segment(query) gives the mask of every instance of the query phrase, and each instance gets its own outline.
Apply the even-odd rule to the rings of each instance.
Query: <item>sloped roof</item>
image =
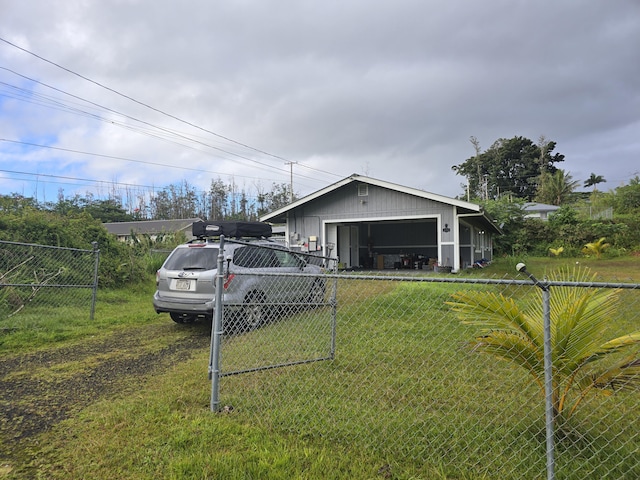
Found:
[[[188,219],[164,220],[138,221],[124,222],[104,223],[105,228],[112,234],[119,236],[130,235],[131,231],[137,234],[156,234],[166,232],[173,232],[185,230],[191,227],[192,223],[203,220],[199,218],[190,218]]]
[[[528,212],[548,212],[557,211],[561,207],[554,205],[546,204],[533,202],[529,202],[524,204],[524,210]]]
[[[427,199],[459,207],[473,212],[482,213],[482,209],[479,205],[464,201],[397,184],[356,174],[352,175],[344,179],[315,192],[296,201],[282,208],[261,217],[261,221],[268,222],[280,217],[287,212],[325,195],[353,182],[357,182],[364,183],[381,187]]]

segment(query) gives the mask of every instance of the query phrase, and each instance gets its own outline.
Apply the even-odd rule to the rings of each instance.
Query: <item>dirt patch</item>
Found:
[[[99,399],[123,392],[137,384],[134,378],[144,379],[190,357],[193,353],[208,347],[210,343],[209,328],[205,325],[200,326],[192,325],[178,335],[166,334],[159,343],[156,336],[164,328],[155,324],[131,329],[97,339],[85,340],[81,344],[24,355],[7,357],[0,360],[0,463],[16,461],[16,453],[21,445]]]

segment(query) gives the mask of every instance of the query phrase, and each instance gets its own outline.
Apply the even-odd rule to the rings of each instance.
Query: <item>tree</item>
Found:
[[[279,184],[273,183],[271,191],[265,194],[261,194],[258,199],[260,206],[258,212],[259,216],[264,215],[266,213],[275,211],[289,204],[292,196],[294,200],[298,197],[291,193],[290,186],[289,184],[283,183]]]
[[[640,177],[636,176],[630,179],[628,184],[620,187],[616,188],[613,196],[612,203],[617,213],[621,213],[636,214],[640,209]]]
[[[502,230],[503,234],[493,238],[494,254],[512,254],[521,250],[524,242],[523,236],[525,219],[524,200],[514,199],[505,197],[495,200],[489,200],[481,203],[483,209],[495,222]]]
[[[594,188],[594,192],[597,190],[596,185],[600,183],[606,182],[606,181],[603,176],[599,175],[594,174],[596,173],[591,173],[590,177],[584,183],[584,187],[587,188],[591,186],[595,187]]]
[[[219,177],[216,181],[212,180],[209,189],[209,193],[211,204],[211,208],[209,218],[217,220],[224,219],[227,213],[228,207],[228,202],[229,188]]]
[[[470,137],[476,151],[476,155],[468,159],[464,163],[451,167],[457,174],[466,176],[471,197],[482,199],[496,199],[505,193],[509,193],[531,202],[537,191],[542,171],[553,174],[556,170],[554,164],[564,160],[564,155],[552,153],[555,147],[555,142],[545,142],[542,147],[535,144],[529,139],[517,136],[510,139],[499,139],[485,152],[478,154],[478,144],[475,137]]]
[[[185,180],[178,184],[172,184],[160,191],[156,196],[151,198],[152,217],[155,219],[169,219],[192,218],[197,216],[197,193],[194,187]]]
[[[94,200],[89,204],[88,204],[84,210],[94,218],[99,220],[104,223],[113,222],[121,222],[133,220],[133,216],[128,214],[121,206],[118,201],[114,199],[103,200]]]
[[[640,344],[640,330],[612,339],[607,339],[617,306],[619,290],[562,286],[552,287],[550,308],[553,373],[553,407],[555,416],[567,421],[587,396],[593,392],[600,391],[609,395],[621,390],[640,390],[640,358],[636,346]],[[490,354],[527,370],[544,395],[543,316],[542,292],[536,288],[537,301],[528,303],[523,308],[511,297],[493,292],[460,292],[453,295],[454,301],[448,303],[464,323],[481,327],[482,331],[471,343],[474,350]],[[560,269],[547,275],[550,281],[564,281],[593,282],[596,275],[591,276],[587,268],[576,267]]]
[[[542,180],[535,198],[538,202],[559,206],[567,202],[578,185],[578,182],[572,180],[572,176],[561,169],[558,169],[552,174],[545,172],[541,175]]]

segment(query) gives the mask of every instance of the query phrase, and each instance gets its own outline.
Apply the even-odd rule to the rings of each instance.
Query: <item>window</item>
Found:
[[[166,270],[212,270],[217,268],[217,259],[219,250],[216,248],[179,248],[174,251],[165,264]]]
[[[278,267],[279,263],[278,259],[272,250],[264,248],[252,247],[241,247],[236,250],[234,254],[234,264],[247,268],[269,268]]]
[[[286,267],[294,267],[298,268],[301,267],[301,259],[293,254],[285,251],[273,251],[278,258],[281,266]]]

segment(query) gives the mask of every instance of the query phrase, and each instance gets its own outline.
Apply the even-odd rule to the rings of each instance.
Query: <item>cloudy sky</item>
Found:
[[[204,191],[215,178],[250,192],[269,190],[272,184],[293,183],[294,191],[302,196],[356,173],[448,196],[461,195],[465,180],[450,169],[475,154],[469,137],[476,136],[483,151],[499,138],[523,136],[536,142],[542,134],[567,158],[559,165],[582,185],[592,172],[607,179],[600,189],[614,189],[640,173],[640,3],[636,0],[586,1],[456,0],[333,1],[285,0],[102,0],[0,0],[0,194],[16,193],[54,202],[60,188],[66,195],[148,191],[184,181]]]

